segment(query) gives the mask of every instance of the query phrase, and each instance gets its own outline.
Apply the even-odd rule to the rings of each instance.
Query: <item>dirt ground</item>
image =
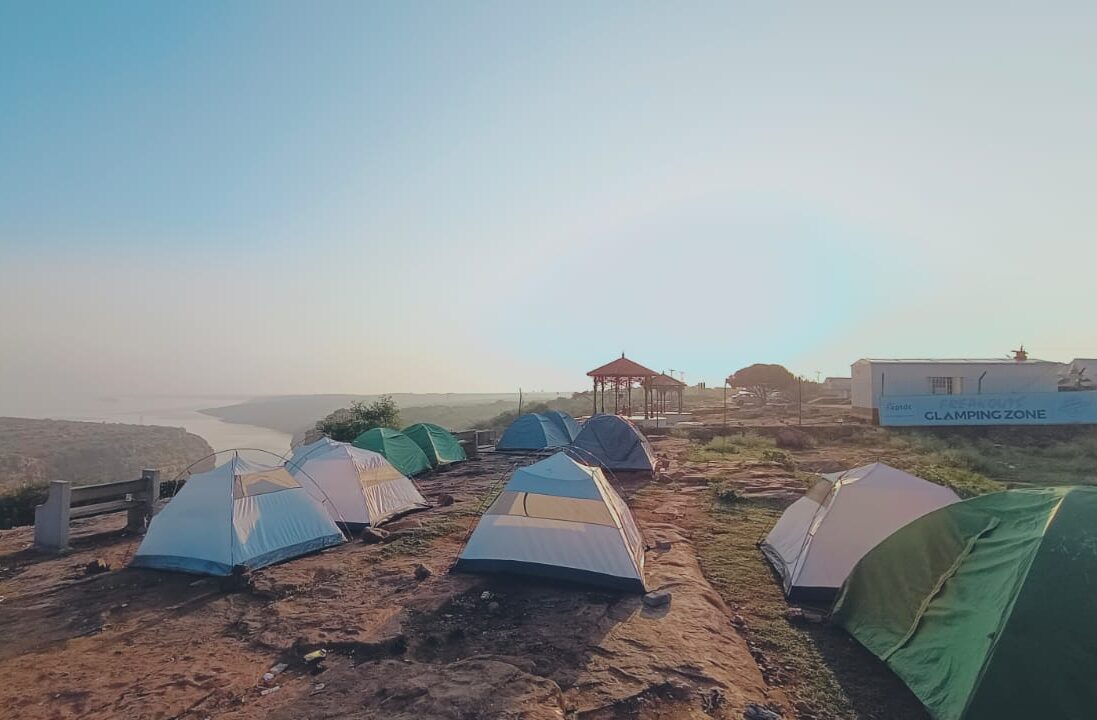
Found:
[[[214,579],[125,568],[140,539],[121,531],[122,516],[77,523],[73,552],[56,558],[32,552],[30,528],[0,532],[0,707],[23,720],[74,718],[614,718],[741,718],[751,702],[797,716],[782,686],[768,682],[747,640],[751,635],[702,573],[696,539],[708,524],[709,489],[700,470],[701,479],[616,478],[650,546],[645,558],[648,589],[670,589],[670,607],[646,608],[637,596],[523,580],[448,573],[482,506],[516,465],[534,460],[490,455],[424,478],[419,485],[429,500],[452,494],[453,504],[408,516],[387,527],[394,532],[385,544],[349,544],[255,572],[252,587],[228,593]],[[685,441],[657,440],[658,451],[680,456]],[[320,648],[329,652],[318,668],[307,664],[302,656]],[[85,567],[97,558],[112,566],[109,572],[89,575]],[[262,675],[279,662],[289,667],[266,685]],[[427,566],[431,575],[417,580],[416,564]]]

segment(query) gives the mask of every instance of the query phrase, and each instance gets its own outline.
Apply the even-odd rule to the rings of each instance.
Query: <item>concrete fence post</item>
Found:
[[[71,497],[72,487],[68,481],[51,481],[46,502],[35,508],[34,537],[34,548],[44,551],[57,552],[68,549]]]
[[[148,522],[151,518],[160,495],[160,471],[153,469],[144,469],[141,478],[145,483],[142,501],[135,504],[127,510],[127,530],[134,532],[143,532]]]

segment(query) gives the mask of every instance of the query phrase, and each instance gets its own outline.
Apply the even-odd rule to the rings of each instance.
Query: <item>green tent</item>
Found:
[[[1008,720],[1014,718],[1089,718],[1097,716],[1097,618],[1091,610],[1097,594],[1097,486],[1014,490],[990,494],[947,506],[902,527],[867,554],[853,570],[836,603],[832,618],[901,677],[937,720]]]
[[[402,474],[409,477],[423,473],[431,469],[431,463],[418,445],[402,432],[389,428],[373,428],[359,435],[352,444],[357,447],[380,453]]]
[[[422,450],[426,455],[432,467],[466,459],[466,454],[457,439],[448,431],[437,425],[429,423],[418,423],[404,428],[403,433],[413,440]]]

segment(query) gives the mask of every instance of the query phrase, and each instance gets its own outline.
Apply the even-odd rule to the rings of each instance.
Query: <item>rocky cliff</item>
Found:
[[[212,449],[205,440],[180,428],[121,424],[11,418],[0,418],[0,493],[24,486],[44,484],[52,480],[67,480],[79,485],[137,478],[145,467],[161,469],[164,480],[170,480],[190,464],[212,454]],[[208,460],[197,469],[207,469],[213,465]]]

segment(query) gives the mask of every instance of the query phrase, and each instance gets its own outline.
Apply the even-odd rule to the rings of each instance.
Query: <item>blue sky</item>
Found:
[[[1092,298],[1097,106],[1092,4],[922,3],[899,11],[878,4],[686,3],[46,3],[0,4],[0,386],[45,391],[236,393],[467,391],[585,388],[585,371],[620,354],[712,382],[751,361],[781,362],[800,373],[842,374],[861,356],[997,356],[1023,342],[1038,356],[1061,360],[1097,354]]]

